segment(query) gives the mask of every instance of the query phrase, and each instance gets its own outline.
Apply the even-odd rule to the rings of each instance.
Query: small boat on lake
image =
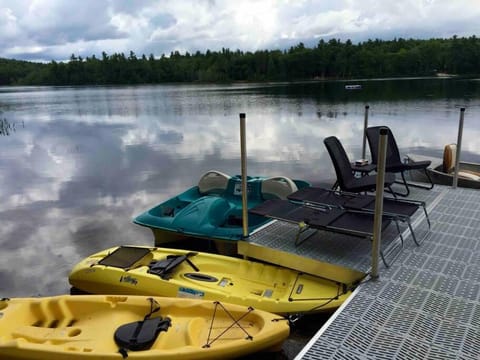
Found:
[[[362,89],[362,85],[358,84],[347,84],[349,85],[345,85],[345,89],[348,90],[360,90]]]
[[[16,298],[0,300],[0,358],[10,360],[45,359],[66,360],[86,359],[93,360],[116,360],[124,358],[143,360],[182,359],[189,360],[234,358],[264,351],[279,351],[289,334],[289,325],[287,319],[282,319],[277,315],[243,306],[204,300],[138,296],[92,295],[77,296],[63,295],[43,298]]]
[[[425,160],[427,159],[432,161],[431,166],[427,170],[433,182],[436,184],[451,186],[453,182],[456,158],[456,144],[449,144],[444,147],[443,159],[439,158],[422,156],[422,155],[408,154],[408,160],[416,161]],[[459,164],[458,181],[457,186],[462,187],[480,189],[480,163],[464,162],[460,161]],[[415,180],[422,181],[423,179],[420,173],[415,173],[411,175]]]
[[[242,207],[242,180],[240,175],[231,176],[212,169],[203,175],[197,185],[141,214],[134,219],[134,223],[150,228],[154,234],[156,244],[167,242],[180,238],[189,237],[228,240],[243,240]],[[255,176],[247,178],[248,207],[249,209],[269,199],[276,198],[286,199],[286,196],[311,184],[302,180],[293,180],[284,176],[267,177]],[[248,219],[248,229],[250,233],[272,220],[265,217],[252,215]]]
[[[186,250],[132,246],[120,246],[95,253],[78,263],[72,270],[69,276],[69,281],[73,288],[72,294],[80,290],[87,293],[100,294],[124,294],[175,297],[185,297],[233,303],[279,314],[294,314],[312,312],[328,312],[337,309],[351,293],[349,285],[275,265],[233,257],[201,252],[191,252]]]

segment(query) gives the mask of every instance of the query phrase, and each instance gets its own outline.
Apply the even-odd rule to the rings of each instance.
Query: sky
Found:
[[[101,56],[102,52],[130,54],[131,50],[138,56],[152,54],[156,57],[176,51],[181,53],[211,50],[218,51],[223,48],[246,51],[285,49],[302,42],[309,47],[315,46],[321,38],[327,41],[333,38],[356,43],[372,39],[414,38],[418,39],[480,36],[480,0],[80,0],[0,0],[0,58],[45,62],[68,60],[72,54],[84,57]]]

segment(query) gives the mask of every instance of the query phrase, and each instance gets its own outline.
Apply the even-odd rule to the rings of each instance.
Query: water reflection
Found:
[[[369,125],[387,125],[391,127],[403,152],[412,151],[441,154],[444,144],[455,142],[460,104],[467,104],[463,145],[467,157],[480,161],[480,129],[476,124],[480,107],[478,82],[412,81],[364,82],[362,92],[345,92],[343,83],[209,85],[61,88],[41,87],[0,88],[0,111],[11,136],[0,136],[2,150],[0,157],[0,239],[2,250],[0,257],[0,291],[3,296],[23,296],[64,293],[68,288],[66,276],[74,263],[93,252],[120,244],[152,244],[153,238],[149,231],[132,223],[130,219],[146,209],[195,183],[204,172],[214,168],[232,174],[240,173],[238,113],[247,113],[247,134],[248,170],[250,174],[283,175],[310,180],[315,183],[333,179],[333,169],[323,143],[325,136],[335,135],[340,138],[352,159],[360,156],[365,104],[370,104]]]
[[[9,122],[6,118],[2,118],[4,119],[0,119],[0,136],[8,136],[17,131],[17,124]],[[22,122],[18,127],[20,127],[24,128],[24,123]]]

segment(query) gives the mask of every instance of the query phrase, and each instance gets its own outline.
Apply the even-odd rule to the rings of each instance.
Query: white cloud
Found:
[[[0,11],[0,30],[2,34],[2,39],[13,39],[15,35],[17,35],[19,31],[18,29],[16,17],[11,9],[7,8],[2,8]]]
[[[36,0],[31,3],[26,12],[21,19],[21,25],[28,33],[30,37],[39,42],[47,44],[59,44],[80,41],[92,41],[108,39],[114,39],[128,36],[127,33],[123,33],[110,24],[111,10],[107,2],[103,1],[89,0],[84,0],[80,2],[67,2],[60,0]]]
[[[132,2],[105,0],[66,1],[58,0],[0,0],[0,57],[24,59],[63,60],[69,58],[72,53],[83,56],[100,55],[102,51],[128,53],[132,49],[137,55],[153,53],[156,57],[176,50],[194,52],[226,48],[250,51],[265,49],[286,48],[301,41],[313,46],[321,38],[328,40],[333,37],[343,40],[362,41],[372,38],[389,39],[401,37],[423,38],[479,35],[480,27],[478,20],[480,13],[480,2],[468,0],[412,0],[394,1],[366,0],[339,0],[335,1],[317,0],[246,0],[242,1],[228,0],[221,1],[207,0],[143,0]]]

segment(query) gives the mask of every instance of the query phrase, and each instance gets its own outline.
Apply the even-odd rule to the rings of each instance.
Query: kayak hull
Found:
[[[227,256],[198,252],[192,254],[186,250],[132,246],[122,246],[104,250],[90,256],[83,260],[73,268],[69,276],[70,285],[87,293],[148,295],[174,297],[187,297],[232,303],[255,308],[278,314],[294,314],[298,313],[332,311],[339,307],[350,294],[346,285],[333,281],[279,266]],[[164,276],[154,273],[152,269],[166,258],[187,256],[189,261],[183,261],[171,272]],[[121,263],[115,261],[116,257],[123,259],[131,258]]]
[[[278,316],[265,312],[241,306],[194,299],[158,298],[149,298],[142,296],[83,295],[79,296],[62,295],[54,297],[38,298],[18,298],[0,300],[0,358],[13,360],[28,359],[68,360],[77,359],[121,359],[119,352],[121,348],[114,338],[119,327],[126,324],[141,321],[154,308],[160,308],[157,312],[151,314],[151,318],[158,317],[168,321],[167,326],[154,339],[151,347],[138,351],[122,349],[129,359],[220,359],[237,357],[278,348],[289,335],[289,326],[286,320],[278,321]]]

